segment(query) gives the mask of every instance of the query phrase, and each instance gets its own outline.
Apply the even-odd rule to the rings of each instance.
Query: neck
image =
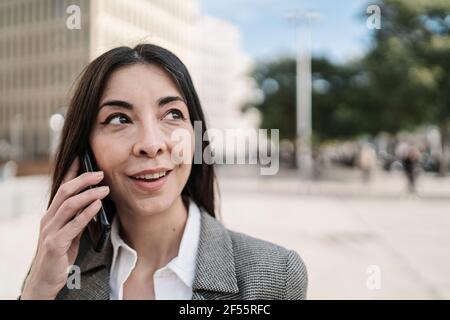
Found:
[[[124,241],[137,252],[138,258],[136,266],[137,270],[142,266],[143,270],[154,271],[164,266],[171,260],[178,255],[179,247],[183,234],[188,215],[188,210],[184,205],[181,196],[173,203],[173,205],[163,212],[156,213],[150,216],[139,216],[124,212],[119,213],[120,223],[119,233]]]

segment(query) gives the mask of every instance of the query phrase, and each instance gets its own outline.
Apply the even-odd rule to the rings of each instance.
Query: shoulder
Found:
[[[276,244],[241,233],[227,229],[233,245],[233,250],[237,277],[241,284],[255,285],[253,290],[259,291],[265,299],[306,299],[306,294],[308,282],[307,270],[304,261],[296,251],[290,250]]]
[[[241,299],[245,300],[266,299],[282,300],[287,299],[305,299],[308,285],[308,278],[305,265],[299,254],[276,244],[228,229],[217,219],[205,213],[202,215],[200,235],[197,257],[197,287],[203,289],[224,292],[228,294],[209,294],[208,298],[221,299]]]

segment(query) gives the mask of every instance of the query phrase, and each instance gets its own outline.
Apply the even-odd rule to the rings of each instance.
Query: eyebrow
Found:
[[[108,100],[102,103],[99,108],[100,109],[106,106],[115,107],[126,108],[124,109],[132,110],[134,106],[130,103],[126,101],[119,100],[113,99],[115,100]],[[159,107],[163,107],[164,105],[174,101],[180,101],[186,104],[186,102],[182,97],[178,96],[165,96],[167,97],[163,97],[159,98],[157,102]]]

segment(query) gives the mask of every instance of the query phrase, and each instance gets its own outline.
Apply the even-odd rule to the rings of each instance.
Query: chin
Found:
[[[150,198],[144,199],[140,199],[138,204],[137,205],[136,212],[139,214],[147,216],[157,214],[161,212],[165,211],[171,206],[173,202],[171,198],[162,196],[161,194],[161,196]]]

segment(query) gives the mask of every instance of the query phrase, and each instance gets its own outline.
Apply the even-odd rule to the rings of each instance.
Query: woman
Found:
[[[297,253],[267,242],[227,230],[215,217],[214,185],[215,177],[213,165],[188,161],[176,162],[173,156],[176,147],[171,136],[176,129],[190,134],[190,139],[187,158],[192,160],[196,143],[200,143],[202,152],[209,143],[203,136],[207,128],[199,100],[186,67],[174,54],[158,46],[143,43],[134,48],[120,47],[108,51],[89,64],[82,74],[68,109],[53,173],[52,189],[46,214],[42,217],[37,251],[22,291],[22,299],[305,299],[307,286],[307,273],[301,258]],[[105,249],[98,253],[91,248],[86,227],[99,210],[102,199],[108,197],[116,205],[111,235]],[[89,146],[101,172],[79,174],[79,158]],[[78,287],[68,286],[68,271],[73,264],[79,268],[80,280]],[[194,121],[201,121],[203,140],[194,141]],[[90,186],[97,187],[83,191]]]

